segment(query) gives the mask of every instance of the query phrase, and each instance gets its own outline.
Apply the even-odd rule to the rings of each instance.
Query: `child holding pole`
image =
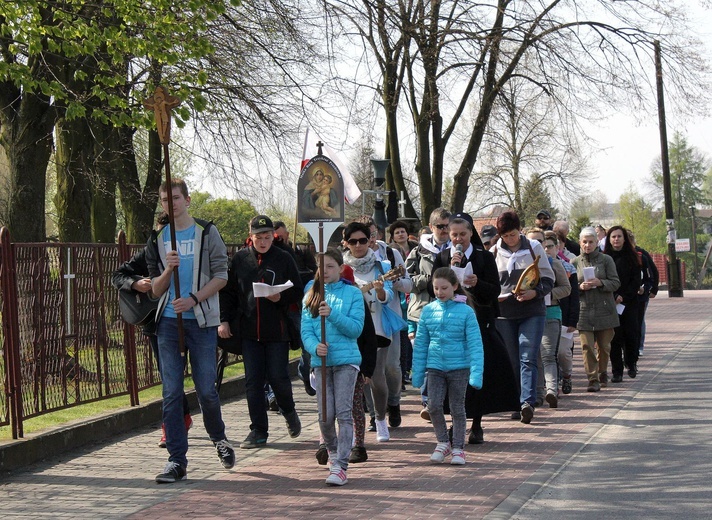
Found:
[[[356,341],[363,328],[365,312],[361,290],[342,281],[343,257],[336,249],[329,248],[324,255],[322,273],[321,267],[305,296],[302,314],[302,339],[304,346],[312,356],[312,364],[317,382],[321,382],[322,372],[326,372],[325,400],[321,383],[316,385],[320,430],[329,453],[331,467],[329,476],[326,480],[326,485],[341,486],[348,482],[346,473],[353,440],[353,428],[352,409],[354,390],[362,358]],[[325,321],[325,336],[322,337],[321,321]],[[320,295],[323,283],[323,299]],[[339,427],[337,436],[335,421]],[[325,356],[325,366],[321,363]]]
[[[468,303],[466,294],[460,285],[456,274],[450,267],[441,267],[433,273],[432,284],[436,299],[424,307],[420,319],[413,350],[412,385],[419,388],[423,383],[426,370],[428,374],[428,407],[437,439],[437,444],[430,461],[442,463],[451,454],[451,465],[465,465],[464,447],[466,427],[465,395],[468,383],[476,389],[482,388],[484,361],[483,346],[479,326],[473,309]],[[453,440],[450,444],[443,408],[445,393],[449,393],[449,402],[453,425]]]

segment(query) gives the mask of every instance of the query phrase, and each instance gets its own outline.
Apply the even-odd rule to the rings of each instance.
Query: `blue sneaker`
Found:
[[[265,446],[267,439],[267,435],[260,433],[253,429],[248,435],[244,441],[240,445],[240,449],[250,449],[259,448]]]

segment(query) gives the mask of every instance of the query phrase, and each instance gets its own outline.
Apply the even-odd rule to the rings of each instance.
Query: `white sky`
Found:
[[[633,117],[624,115],[614,116],[596,128],[586,125],[587,129],[603,151],[593,156],[589,164],[591,169],[599,177],[595,187],[607,194],[609,202],[617,202],[620,195],[632,183],[642,195],[647,191],[645,184],[650,177],[650,165],[660,156],[661,151],[657,112],[653,108],[651,117],[642,124],[636,122]],[[682,121],[672,110],[673,104],[669,98],[671,91],[665,90],[665,99],[668,143],[677,130],[687,139],[687,142],[712,159],[712,117],[701,116]],[[702,0],[684,2],[685,8],[692,12],[691,19],[692,27],[708,48],[707,56],[712,56],[712,11],[710,2]],[[649,101],[654,108],[658,102],[654,98]]]
[[[591,169],[598,177],[595,188],[605,193],[608,197],[608,202],[617,202],[620,195],[632,183],[640,194],[647,192],[646,183],[650,178],[650,170],[652,163],[661,155],[660,137],[657,118],[648,122],[643,126],[638,126],[631,116],[615,116],[597,128],[590,128],[590,135],[597,140],[602,151],[591,158],[590,165]],[[668,123],[667,128],[668,143],[672,138],[674,132],[678,131],[687,138],[688,143],[712,158],[712,118],[700,118],[689,122],[685,128],[677,128]]]

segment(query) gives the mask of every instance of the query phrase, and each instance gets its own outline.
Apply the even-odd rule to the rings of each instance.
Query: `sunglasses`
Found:
[[[352,246],[354,246],[358,244],[363,245],[367,244],[369,242],[369,238],[362,237],[364,238],[355,239],[351,239],[347,240],[347,243]]]
[[[449,227],[449,224],[436,224],[435,227],[440,230],[443,230]]]

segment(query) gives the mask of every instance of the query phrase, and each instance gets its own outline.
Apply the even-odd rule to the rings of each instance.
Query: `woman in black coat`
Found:
[[[635,378],[637,374],[637,365],[639,350],[638,295],[642,285],[641,266],[641,261],[631,242],[627,232],[622,226],[613,226],[608,231],[606,240],[605,253],[613,258],[620,281],[620,287],[614,294],[616,304],[622,304],[625,308],[619,316],[621,324],[615,328],[615,334],[611,343],[611,352],[610,356],[612,372],[612,383],[622,382],[624,366],[628,366],[628,377]]]
[[[435,257],[433,271],[440,267],[462,266],[472,265],[473,274],[466,278],[462,287],[472,296],[484,346],[484,372],[482,389],[478,391],[468,385],[466,400],[467,417],[472,418],[473,422],[468,441],[471,445],[484,442],[481,421],[483,415],[493,413],[519,410],[519,388],[503,341],[495,326],[495,321],[498,315],[498,296],[500,292],[499,276],[493,255],[484,249],[481,239],[475,230],[470,216],[465,213],[459,213],[450,220],[450,230],[451,248],[445,250]],[[462,252],[457,252],[460,245]]]

